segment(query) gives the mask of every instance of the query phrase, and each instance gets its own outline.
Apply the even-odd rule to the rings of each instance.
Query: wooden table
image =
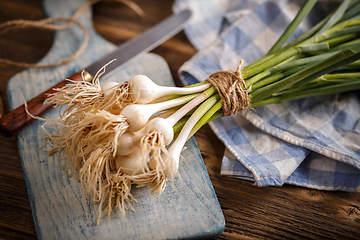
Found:
[[[309,238],[316,239],[360,239],[360,193],[319,191],[287,185],[280,188],[274,187],[255,187],[252,182],[220,176],[220,169],[224,146],[211,131],[209,127],[205,126],[196,134],[196,138],[225,217],[227,227],[219,239],[247,239],[256,238],[289,239]],[[36,239],[36,233],[33,220],[15,137],[7,138],[0,136],[0,238],[7,239]],[[172,1],[166,0],[151,1],[145,0],[137,0],[136,3],[147,13],[143,18],[139,17],[127,7],[118,3],[109,2],[96,4],[93,8],[95,28],[104,38],[113,43],[119,44],[137,35],[171,14]],[[33,29],[26,29],[8,33],[0,37],[0,57],[16,61],[35,62],[45,56],[52,44],[53,36],[51,32]],[[181,32],[170,40],[153,50],[167,61],[177,85],[181,85],[176,71],[183,63],[197,52],[186,38],[185,34]],[[40,19],[44,18],[41,5],[41,0],[0,0],[0,22],[15,19]],[[6,91],[7,81],[23,68],[0,65],[0,91],[5,113],[9,111],[7,102]]]

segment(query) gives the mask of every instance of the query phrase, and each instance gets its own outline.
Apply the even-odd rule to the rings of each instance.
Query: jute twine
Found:
[[[245,82],[242,76],[241,72],[241,68],[245,60],[241,60],[239,63],[236,71],[221,71],[211,74],[207,80],[209,82],[216,88],[222,100],[223,104],[223,112],[222,116],[230,116],[235,114],[238,112],[249,108],[250,103]]]
[[[38,20],[11,20],[0,24],[0,36],[11,30],[17,29],[28,28],[35,28],[49,30],[61,30],[65,29],[69,27],[73,24],[76,24],[82,31],[84,36],[81,44],[75,52],[70,56],[66,58],[55,63],[49,64],[40,65],[29,63],[13,61],[6,59],[0,58],[0,63],[4,64],[29,68],[45,68],[57,66],[64,64],[73,60],[79,56],[83,51],[86,47],[89,37],[87,29],[77,19],[86,9],[94,4],[104,0],[91,0],[86,2],[81,6],[78,9],[72,16],[71,18],[49,18]],[[130,1],[124,0],[106,0],[109,1],[113,1],[120,2],[126,5],[136,12],[140,17],[145,13],[136,4]]]

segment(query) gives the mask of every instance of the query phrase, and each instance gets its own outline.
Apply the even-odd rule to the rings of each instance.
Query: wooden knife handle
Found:
[[[7,114],[0,119],[0,134],[6,137],[11,137],[19,131],[24,127],[34,120],[31,116],[29,116],[25,110],[25,103]],[[57,92],[54,89],[63,87],[69,81],[64,80],[59,83],[27,102],[27,108],[29,112],[34,116],[38,116],[50,110],[54,106],[51,104],[43,104],[46,99],[48,95]],[[81,81],[82,79],[81,72],[74,74],[66,79],[77,81]]]

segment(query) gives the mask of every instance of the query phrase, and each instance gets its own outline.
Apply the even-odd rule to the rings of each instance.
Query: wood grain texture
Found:
[[[82,81],[81,75],[79,72],[73,74],[65,80],[65,79],[61,81],[55,85],[36,96],[27,102],[25,108],[25,104],[20,105],[20,106],[8,113],[0,119],[0,134],[7,137],[10,137],[17,133],[22,129],[31,123],[35,119],[31,116],[40,116],[53,108],[53,104],[44,104],[45,100],[47,99],[48,95],[56,92],[55,89],[59,89],[65,86],[66,83],[68,82],[67,79],[70,79],[74,81]],[[28,112],[27,114],[26,109]]]
[[[18,144],[31,205],[38,237],[43,239],[117,239],[120,235],[125,239],[171,239],[201,237],[212,237],[220,235],[224,228],[224,222],[223,215],[218,202],[202,159],[194,139],[187,142],[186,147],[182,154],[182,159],[179,172],[182,180],[178,177],[174,180],[174,190],[170,185],[159,198],[157,194],[151,195],[151,189],[143,188],[134,188],[132,193],[136,200],[132,204],[136,212],[128,211],[124,218],[119,211],[115,211],[110,217],[103,217],[99,226],[96,225],[96,216],[97,206],[90,203],[83,194],[80,185],[74,178],[69,179],[58,166],[56,158],[38,150],[44,144],[42,135],[40,135],[42,122],[36,121],[18,133]],[[148,54],[127,66],[112,77],[102,80],[102,84],[113,80],[124,81],[137,74],[145,74],[151,78],[160,85],[172,85],[173,83],[171,75],[166,63],[162,58],[154,54]],[[35,71],[27,70],[13,77],[9,84],[10,99],[14,100],[13,105],[21,104],[16,95],[19,89],[26,95],[35,95],[43,88],[47,88],[49,77]],[[43,116],[48,119],[52,119],[58,116],[59,108],[51,110]],[[37,81],[24,83],[24,77],[29,77]],[[42,86],[37,90],[36,85]]]
[[[217,239],[360,239],[360,193],[316,191],[288,185],[281,188],[258,188],[250,182],[220,176],[221,161],[224,150],[224,146],[211,131],[209,127],[205,126],[196,135],[196,139],[217,195],[225,217],[226,225],[225,232]],[[0,238],[7,239],[37,239],[33,221],[15,137],[5,138],[0,136]],[[135,1],[147,14],[141,19],[128,8],[117,3],[107,2],[98,3],[93,8],[93,23],[96,31],[109,41],[115,44],[119,44],[140,33],[171,14],[172,1],[166,0],[149,1],[145,0]],[[53,34],[49,32],[31,29],[22,31],[15,31],[0,37],[0,56],[20,61],[36,62],[46,55],[52,44]],[[186,38],[185,33],[181,33],[152,51],[162,56],[168,63],[175,82],[180,85],[176,70],[196,52]],[[0,21],[15,19],[40,19],[44,17],[40,0],[0,0]],[[0,66],[0,93],[5,104],[5,112],[9,111],[6,95],[7,82],[13,75],[22,70],[16,67]]]
[[[38,238],[47,239],[116,239],[120,236],[126,239],[172,239],[201,237],[206,238],[220,235],[224,228],[224,218],[202,159],[194,139],[187,142],[180,168],[181,178],[174,179],[174,189],[169,186],[161,196],[150,194],[151,189],[134,187],[132,194],[137,200],[131,203],[135,211],[129,210],[124,218],[120,211],[116,211],[109,217],[103,217],[100,225],[96,225],[97,219],[97,205],[91,204],[85,197],[77,180],[73,178],[69,179],[62,171],[55,156],[49,156],[44,152],[39,150],[44,143],[44,135],[40,134],[43,123],[39,121],[35,121],[18,133],[18,146]],[[30,111],[34,109],[35,115],[39,104],[47,93],[55,92],[51,89],[47,91],[55,82],[59,82],[55,87],[61,87],[65,85],[64,77],[81,70],[81,66],[114,50],[115,46],[97,35],[91,27],[91,11],[87,10],[79,20],[88,27],[90,41],[85,52],[71,63],[49,69],[27,69],[14,76],[8,83],[8,96],[11,109],[16,108],[23,103],[22,94],[26,100],[34,99],[28,102]],[[143,74],[148,76],[158,84],[164,86],[173,86],[174,82],[167,64],[163,58],[153,53],[149,53],[124,67],[116,73],[105,79],[101,79],[101,84],[111,81],[125,81],[137,74]],[[71,54],[80,38],[75,29],[69,29],[56,33],[54,43],[48,54],[40,62],[45,64],[53,61],[57,61],[60,55],[67,55]],[[63,16],[68,16],[86,1],[78,0],[60,1],[48,0],[43,2],[47,15],[52,17]],[[42,116],[47,119],[57,118],[60,108],[51,110]],[[76,73],[71,78],[78,78]]]

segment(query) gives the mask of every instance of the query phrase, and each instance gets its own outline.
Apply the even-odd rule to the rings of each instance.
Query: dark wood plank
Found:
[[[16,142],[16,137],[7,138],[0,136],[0,229],[0,238],[5,239],[35,239],[37,238],[23,173]],[[52,44],[52,33],[45,30],[27,29],[8,32],[0,37],[0,57],[9,59],[15,61],[21,61],[33,63],[39,60],[46,55]],[[40,0],[34,1],[18,0],[20,1],[0,1],[0,23],[10,20],[21,19],[35,20],[44,18]],[[23,69],[22,67],[7,66],[0,64],[0,96],[4,104],[4,112],[9,111],[6,93],[7,83],[10,78]]]
[[[281,188],[269,187],[259,188],[251,182],[220,176],[221,159],[224,151],[224,146],[216,137],[208,126],[204,126],[196,135],[196,139],[225,216],[226,224],[226,229],[219,239],[249,239],[260,238],[283,239],[360,239],[360,193],[318,191],[287,185]],[[16,137],[6,138],[0,136],[0,238],[7,239],[36,239],[36,234],[16,143]],[[164,0],[155,1],[137,0],[136,3],[146,12],[145,16],[141,18],[123,4],[111,2],[103,2],[96,4],[93,8],[95,29],[107,40],[115,44],[119,44],[141,33],[172,13],[171,9],[172,1]],[[35,62],[41,59],[51,47],[53,36],[51,32],[33,29],[10,32],[0,37],[0,57],[18,61]],[[166,58],[177,85],[181,85],[177,73],[178,68],[196,52],[182,32],[152,51]],[[40,0],[1,0],[0,5],[0,22],[13,19],[40,19],[44,17]],[[6,96],[6,87],[8,80],[23,68],[0,65],[0,92],[4,105],[5,112],[9,112]]]

